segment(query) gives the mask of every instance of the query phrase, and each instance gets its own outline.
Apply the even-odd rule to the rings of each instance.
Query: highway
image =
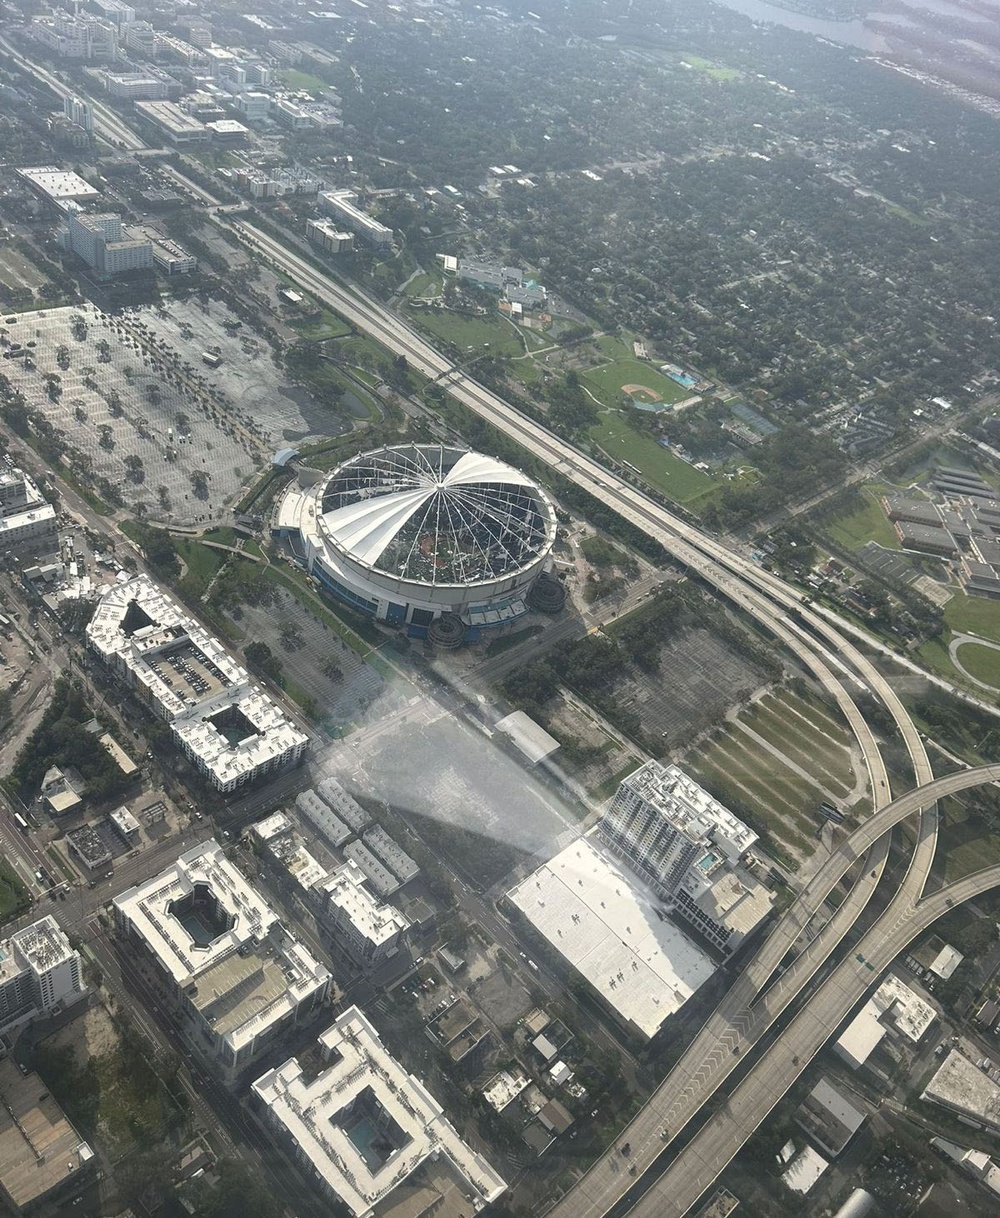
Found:
[[[824,982],[775,1043],[763,1055],[725,1103],[698,1132],[629,1212],[637,1218],[679,1218],[693,1206],[764,1120],[784,1094],[889,965],[922,932],[949,909],[1000,884],[1000,866],[993,866],[963,879],[910,906],[897,898]],[[930,807],[935,799],[1000,778],[1000,766],[993,765],[951,774],[920,791],[910,792],[885,812],[899,821],[912,812],[914,799]]]
[[[786,645],[838,703],[860,745],[868,768],[876,814],[870,824],[876,824],[890,797],[888,777],[875,738],[844,683],[870,688],[883,702],[895,721],[912,761],[918,786],[924,786],[932,775],[923,744],[908,715],[887,682],[830,617],[813,612],[804,595],[700,531],[529,418],[459,369],[402,321],[357,290],[344,287],[250,222],[235,220],[232,228],[248,245],[297,280],[305,288],[420,371],[442,383],[457,400],[519,442],[527,451],[575,482],[659,542],[679,560]],[[696,1041],[702,1062],[733,1056],[752,1043],[811,978],[853,925],[879,882],[888,852],[889,839],[884,830],[869,841],[871,853],[862,875],[835,916],[748,1017],[748,1012],[788,948],[800,937],[822,904],[821,887],[810,885],[794,907],[796,917],[786,915]],[[560,1208],[573,1209],[573,1218],[599,1218],[627,1191],[614,1148],[591,1169]],[[698,1112],[730,1070],[721,1067],[707,1076],[690,1074],[680,1092],[674,1085],[676,1067],[634,1124],[640,1144],[646,1146],[661,1104],[675,1095],[673,1113]],[[919,900],[936,849],[936,817],[930,808],[922,813],[917,846],[894,906],[906,917]],[[95,120],[113,139],[132,147],[145,146],[116,116],[95,104]],[[0,41],[19,62],[64,95],[70,90]],[[210,193],[199,187],[194,193],[209,206],[218,206]],[[695,1060],[693,1050],[679,1064]],[[632,1163],[646,1167],[638,1155]]]
[[[854,682],[859,676],[885,704],[895,722],[912,761],[918,786],[929,782],[933,774],[920,736],[894,691],[865,655],[830,621],[810,611],[801,593],[692,527],[462,373],[405,324],[356,291],[345,289],[250,223],[236,220],[232,225],[244,240],[318,297],[426,374],[446,381],[450,393],[566,477],[571,478],[644,531],[787,646],[837,701],[862,749],[868,768],[876,813],[890,798],[888,777],[874,736],[837,673]],[[748,1034],[756,1040],[763,1029],[757,1018],[748,1018],[746,1009],[784,955],[783,936],[803,930],[821,903],[803,905],[798,921],[783,920],[784,934],[767,943],[741,978],[740,988],[724,1001],[682,1062],[688,1067],[683,1106],[697,1111],[711,1096],[728,1071],[692,1074],[693,1064],[738,1055]],[[881,877],[890,844],[887,835],[875,841],[862,878],[804,956],[792,979],[786,975],[768,998],[769,1024],[804,986],[856,922]],[[610,1147],[552,1213],[564,1218],[602,1218],[628,1188],[616,1150]],[[673,1092],[675,1070],[627,1130],[637,1172],[644,1171],[655,1156],[653,1138],[659,1139],[661,1126],[655,1114]],[[902,899],[911,904],[921,895],[936,849],[937,820],[932,808],[921,814],[917,845],[901,890]]]
[[[107,106],[94,100],[88,95],[87,99],[91,107],[95,132],[113,146],[122,145],[130,151],[138,151],[147,149],[147,144]],[[80,91],[65,83],[52,73],[27,58],[6,38],[0,37],[0,50],[16,62],[21,69],[39,79],[62,98],[80,96]]]

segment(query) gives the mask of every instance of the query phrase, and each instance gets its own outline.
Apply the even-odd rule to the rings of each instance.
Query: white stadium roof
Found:
[[[438,445],[412,445],[379,450],[350,460],[333,473],[323,492],[322,528],[330,542],[358,564],[391,575],[432,584],[462,584],[490,580],[513,573],[534,561],[554,536],[554,512],[544,495],[527,475],[489,456]]]

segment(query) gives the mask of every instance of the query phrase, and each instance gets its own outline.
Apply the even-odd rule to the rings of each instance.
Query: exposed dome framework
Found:
[[[550,548],[556,528],[551,504],[530,478],[507,464],[483,455],[445,446],[415,445],[375,451],[350,460],[332,474],[322,494],[322,529],[332,544],[357,564],[391,577],[434,586],[467,586],[503,579],[533,564]]]

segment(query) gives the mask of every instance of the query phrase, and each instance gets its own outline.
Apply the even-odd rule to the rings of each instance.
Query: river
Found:
[[[885,40],[877,33],[867,28],[862,20],[837,21],[811,17],[768,3],[764,0],[716,0],[716,3],[760,22],[767,22],[828,39],[834,42],[874,52],[885,49]],[[972,22],[990,19],[963,9],[944,0],[914,0],[914,7],[926,9]],[[886,13],[875,8],[868,15],[869,20],[881,20],[912,24],[904,11]]]

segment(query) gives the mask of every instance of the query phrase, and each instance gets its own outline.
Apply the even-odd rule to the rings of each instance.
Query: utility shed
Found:
[[[560,746],[558,741],[523,711],[517,711],[496,722],[496,730],[507,736],[533,766],[550,757]]]

